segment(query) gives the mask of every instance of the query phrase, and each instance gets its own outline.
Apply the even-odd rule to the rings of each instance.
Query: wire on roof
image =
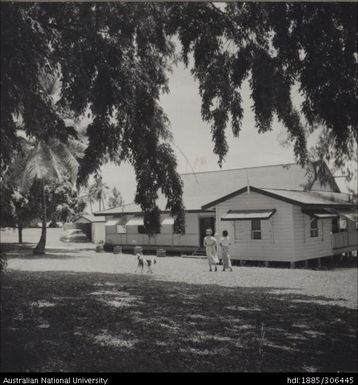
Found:
[[[191,163],[185,154],[180,148],[174,141],[173,139],[173,144],[179,151],[183,156],[185,159],[187,163],[191,169],[195,178],[195,179],[197,183],[198,185],[199,183],[199,182],[197,178],[196,173],[194,169],[191,164]]]

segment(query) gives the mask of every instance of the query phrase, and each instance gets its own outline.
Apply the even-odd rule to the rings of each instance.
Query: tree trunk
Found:
[[[42,227],[41,236],[39,241],[37,245],[33,251],[33,254],[37,255],[41,255],[45,254],[46,239],[47,231],[47,215],[46,210],[47,212],[46,202],[46,198],[45,193],[44,184],[42,184]]]
[[[93,214],[93,210],[92,201],[88,202],[90,203],[91,214]]]
[[[23,243],[23,239],[22,234],[23,227],[22,223],[18,223],[18,243],[21,244]]]

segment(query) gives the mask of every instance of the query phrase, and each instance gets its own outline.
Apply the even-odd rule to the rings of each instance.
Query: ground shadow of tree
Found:
[[[8,260],[13,259],[21,258],[26,259],[57,259],[61,260],[66,259],[73,259],[84,258],[80,251],[86,250],[89,251],[94,251],[94,246],[81,249],[74,249],[57,247],[57,248],[52,247],[47,249],[44,255],[34,255],[32,251],[35,246],[35,244],[30,243],[18,245],[8,244],[1,243],[1,252],[5,253]]]
[[[10,271],[2,278],[1,371],[84,371],[122,372],[129,371],[229,371],[240,372],[319,371],[357,371],[357,315],[355,310],[331,304],[329,299],[293,294],[284,289],[270,288],[229,288],[213,285],[194,285],[153,280],[150,276],[141,275],[57,272],[18,272]]]

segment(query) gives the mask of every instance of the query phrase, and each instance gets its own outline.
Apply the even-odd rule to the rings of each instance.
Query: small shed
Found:
[[[74,223],[76,228],[79,228],[87,235],[91,242],[97,243],[101,241],[105,241],[105,216],[95,216],[91,214],[82,214]]]

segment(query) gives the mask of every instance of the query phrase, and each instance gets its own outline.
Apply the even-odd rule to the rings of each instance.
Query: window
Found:
[[[347,219],[343,218],[339,218],[339,227],[340,231],[344,231],[347,230]]]
[[[348,230],[347,229],[347,219],[343,218],[334,218],[332,221],[332,233],[336,233],[340,232]]]
[[[311,219],[310,228],[310,234],[311,238],[316,237],[318,237],[318,220],[316,219]]]
[[[338,218],[333,218],[332,221],[332,233],[338,233],[339,231],[339,223]]]
[[[138,233],[141,234],[145,234],[146,232],[145,231],[145,227],[143,225],[139,225],[138,228]]]
[[[254,240],[261,240],[261,220],[259,219],[252,219],[251,222],[251,239]]]

